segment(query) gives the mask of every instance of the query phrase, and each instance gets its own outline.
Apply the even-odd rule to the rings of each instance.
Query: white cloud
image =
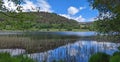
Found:
[[[87,20],[90,22],[94,22],[92,21],[98,20],[94,17],[91,18]]]
[[[75,20],[77,20],[79,22],[86,22],[86,21],[85,17],[84,19],[81,15],[75,18]]]
[[[11,11],[16,11],[17,6],[11,1],[5,0],[2,1],[4,2],[3,6],[7,9]]]
[[[75,7],[72,6],[68,8],[68,14],[73,15],[74,15],[79,12],[79,11],[80,10]]]
[[[81,7],[78,9],[82,10],[86,8],[87,7]]]
[[[32,2],[28,0],[25,0],[25,4],[20,5],[23,7],[23,12],[27,12],[32,11],[33,12],[38,11],[36,9],[37,5],[36,5]]]
[[[78,9],[75,7],[72,6],[68,8],[68,14],[58,14],[61,16],[66,17],[66,18],[75,20],[79,22],[86,22],[86,20],[83,16],[82,18],[82,15],[77,16],[77,17],[71,15],[74,15],[80,11],[81,10],[85,9],[87,7],[81,7]]]
[[[82,16],[83,15],[76,16],[78,17],[71,16],[68,14],[59,14],[59,15],[69,19],[77,20],[75,21],[80,22],[92,22],[98,19],[94,18],[96,17],[89,18],[87,19]]]
[[[23,4],[23,6],[25,10],[26,11],[30,10],[31,11],[35,11],[39,10],[45,12],[53,12],[51,9],[51,7],[47,1],[45,0],[37,0],[37,3],[33,3],[32,1],[28,0],[24,1],[27,3],[25,4]],[[41,9],[36,9],[39,7]]]
[[[51,7],[47,1],[45,0],[37,0],[37,3],[34,3],[30,0],[24,0],[25,2],[26,3],[21,5],[23,8],[22,7],[23,11],[23,12],[27,12],[31,11],[34,12],[38,10],[37,8],[40,7],[40,11],[49,12],[53,12],[51,9]],[[16,10],[17,7],[15,5],[12,1],[4,0],[4,5],[7,9],[12,10]]]
[[[45,0],[37,0],[37,6],[40,7],[40,11],[50,12],[54,12],[51,10],[51,7],[47,1]]]
[[[59,14],[59,15],[69,19],[73,19],[72,18],[70,15],[66,14]]]
[[[66,18],[75,20],[79,22],[86,22],[86,19],[81,16],[81,15],[77,17],[74,17],[67,14],[58,14],[61,16],[66,17]]]

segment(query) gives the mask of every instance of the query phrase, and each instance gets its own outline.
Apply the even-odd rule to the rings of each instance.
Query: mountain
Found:
[[[79,23],[76,21],[71,19],[67,19],[67,18],[61,16],[54,13],[42,12],[28,12],[18,13],[14,13],[10,12],[12,13],[8,12],[10,13],[1,13],[0,16],[0,21],[1,21],[0,25],[0,29],[14,30],[12,29],[16,30],[15,29],[19,30],[23,30],[36,29],[46,29],[50,28],[61,29],[78,29],[79,27]]]

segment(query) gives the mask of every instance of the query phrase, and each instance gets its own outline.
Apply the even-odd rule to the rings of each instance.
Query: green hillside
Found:
[[[26,12],[22,13],[3,13],[5,14],[0,13],[0,30],[34,30],[49,29],[60,29],[58,30],[62,29],[66,29],[68,30],[75,29],[79,29],[80,27],[78,22],[74,20],[68,19],[59,15],[58,15],[54,13],[40,12]]]

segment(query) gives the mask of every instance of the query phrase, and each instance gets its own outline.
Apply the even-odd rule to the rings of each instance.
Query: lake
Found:
[[[52,62],[57,61],[74,62],[87,62],[91,55],[97,52],[104,52],[111,55],[116,51],[118,51],[117,47],[120,46],[120,43],[113,43],[113,41],[112,40],[100,39],[96,38],[97,36],[96,32],[0,32],[0,52],[8,52],[12,55],[17,55],[22,54],[27,55],[31,58],[38,61],[39,62]]]

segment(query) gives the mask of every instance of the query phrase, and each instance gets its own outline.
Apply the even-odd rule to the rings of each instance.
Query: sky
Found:
[[[23,12],[27,12],[31,11],[34,12],[38,10],[45,12],[55,13],[61,16],[71,19],[73,19],[79,22],[91,22],[95,20],[94,18],[98,16],[98,12],[97,10],[93,10],[91,6],[90,7],[89,2],[86,1],[88,0],[24,0],[25,2],[26,3],[20,5],[23,6]],[[4,0],[4,3],[5,7],[9,9],[10,10],[15,10],[17,8],[14,3],[10,1]],[[38,9],[39,8],[41,9]]]

